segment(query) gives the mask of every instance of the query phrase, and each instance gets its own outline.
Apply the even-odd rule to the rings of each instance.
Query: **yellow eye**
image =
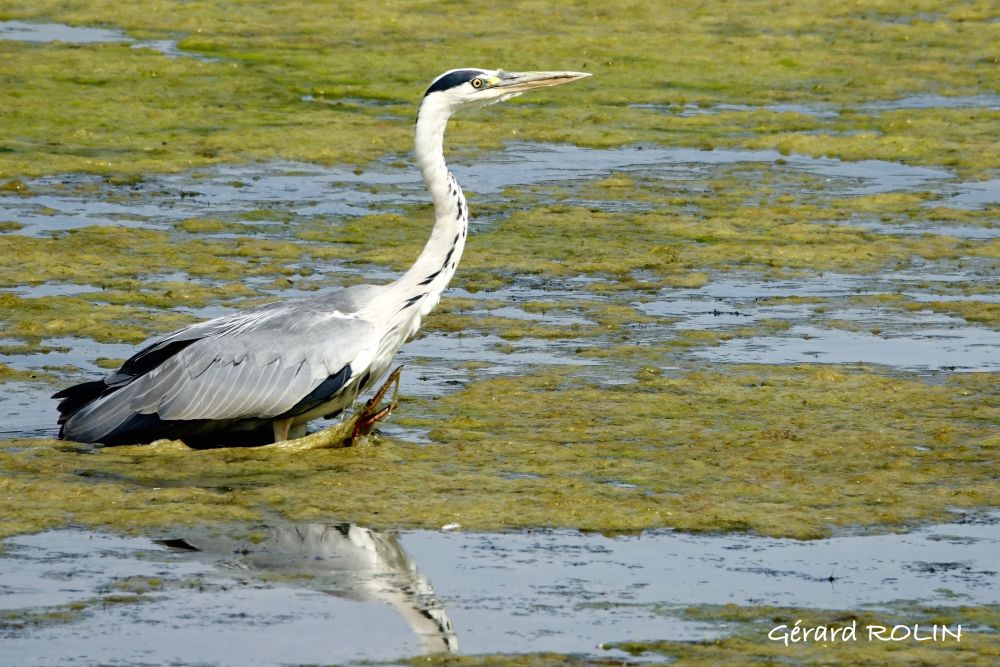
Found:
[[[476,89],[481,89],[484,84],[483,80],[481,78],[477,77],[477,78],[472,79],[470,83]]]

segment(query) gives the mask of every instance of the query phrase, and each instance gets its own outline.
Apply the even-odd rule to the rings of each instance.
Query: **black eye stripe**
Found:
[[[425,96],[432,93],[447,90],[471,81],[482,76],[484,71],[478,70],[467,69],[463,70],[458,70],[448,73],[432,83],[425,93]]]

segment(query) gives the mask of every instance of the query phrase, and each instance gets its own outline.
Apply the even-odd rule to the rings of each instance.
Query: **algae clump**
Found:
[[[846,530],[902,528],[916,522],[946,520],[950,509],[1000,504],[994,465],[1000,434],[996,389],[990,374],[964,376],[940,385],[833,367],[745,367],[731,373],[692,372],[679,376],[641,372],[633,383],[601,388],[563,368],[521,377],[478,381],[457,394],[415,404],[424,410],[399,420],[404,426],[430,429],[431,446],[384,439],[377,447],[310,451],[308,455],[254,448],[196,452],[170,445],[94,449],[34,440],[9,441],[0,453],[4,504],[0,530],[6,534],[72,523],[125,530],[194,522],[250,520],[274,511],[296,522],[335,517],[374,527],[437,527],[453,521],[470,530],[555,526],[607,531],[668,527],[692,531],[742,530],[777,536],[815,538]]]
[[[841,530],[894,527],[944,518],[949,508],[997,504],[995,481],[988,473],[998,437],[990,376],[976,374],[935,383],[866,368],[784,367],[690,368],[688,353],[729,339],[784,331],[791,325],[775,317],[728,327],[674,330],[642,307],[662,289],[702,289],[726,274],[822,280],[825,272],[875,277],[932,263],[952,267],[976,263],[978,272],[940,298],[918,301],[885,291],[857,299],[901,312],[932,309],[996,328],[995,304],[944,299],[994,290],[998,242],[963,239],[961,226],[992,227],[995,210],[961,210],[935,192],[854,192],[850,177],[828,179],[773,159],[717,166],[666,178],[637,171],[604,174],[566,186],[547,183],[471,199],[482,213],[455,284],[474,294],[534,279],[542,285],[584,278],[574,298],[538,299],[515,318],[497,297],[448,302],[429,330],[494,334],[507,352],[524,340],[570,341],[575,359],[599,363],[601,378],[570,370],[538,370],[519,378],[481,377],[454,394],[413,402],[399,423],[430,434],[429,446],[388,439],[370,451],[311,451],[308,457],[258,451],[194,453],[162,447],[94,451],[61,443],[22,440],[3,443],[0,484],[39,503],[38,509],[6,507],[4,534],[71,522],[128,529],[181,521],[237,520],[274,512],[301,519],[336,516],[376,526],[573,526],[606,530],[669,527],[811,537]],[[83,172],[106,175],[108,188],[82,183],[109,202],[175,202],[152,186],[154,174],[261,160],[363,165],[380,158],[406,163],[414,105],[430,75],[453,66],[440,55],[461,51],[479,64],[588,70],[597,76],[564,94],[536,98],[504,116],[504,131],[491,111],[455,120],[448,138],[454,153],[495,149],[510,141],[568,142],[596,147],[645,145],[762,148],[855,160],[881,159],[948,168],[959,176],[989,183],[996,168],[990,49],[998,41],[987,3],[882,3],[876,13],[849,1],[799,3],[776,12],[763,0],[710,12],[700,3],[628,3],[614,11],[592,1],[558,8],[560,39],[552,39],[550,6],[430,6],[414,3],[328,9],[312,2],[243,3],[237,16],[227,2],[201,2],[182,13],[157,11],[150,2],[75,4],[38,0],[6,2],[2,18],[116,26],[135,39],[176,40],[179,57],[123,43],[81,45],[0,40],[0,90],[10,102],[0,111],[1,197],[13,202],[59,194],[59,186],[33,176]],[[365,280],[364,272],[408,267],[426,234],[427,206],[375,206],[364,216],[300,215],[269,200],[227,217],[204,214],[163,223],[121,213],[122,223],[31,236],[17,219],[0,233],[1,332],[15,353],[54,350],[46,339],[79,336],[99,342],[134,342],[192,321],[198,309],[248,305],[282,291]],[[853,328],[850,319],[821,312],[833,299],[818,299],[814,309],[828,327]],[[70,295],[46,293],[69,284],[94,290]],[[647,49],[671,33],[673,49]],[[426,33],[442,36],[434,49],[423,48]],[[939,100],[930,106],[909,99],[919,93]]]
[[[996,95],[995,77],[988,76],[998,32],[987,3],[885,2],[875,11],[853,2],[812,0],[775,10],[772,0],[746,2],[718,14],[691,0],[663,5],[631,2],[612,10],[594,0],[558,7],[559,39],[552,39],[553,10],[544,4],[499,5],[479,1],[447,9],[418,3],[377,3],[363,8],[301,1],[241,3],[238,17],[227,3],[215,1],[186,6],[183,14],[161,11],[147,0],[121,5],[90,3],[68,5],[58,0],[18,0],[4,3],[4,18],[116,27],[139,39],[176,40],[181,53],[199,57],[174,57],[124,43],[76,45],[0,41],[0,87],[9,103],[0,124],[0,145],[6,150],[0,177],[12,182],[24,175],[80,171],[116,174],[183,169],[194,166],[268,158],[356,164],[410,149],[406,119],[431,75],[457,65],[450,54],[462,53],[467,63],[518,69],[546,67],[592,71],[599,82],[524,105],[514,128],[496,133],[490,115],[463,120],[450,139],[457,146],[497,147],[509,139],[615,146],[644,141],[687,146],[755,146],[856,159],[881,157],[921,164],[946,164],[967,175],[986,175],[995,167],[996,139],[989,109],[948,108],[948,100]],[[942,96],[944,108],[893,108],[893,103],[925,90]],[[648,49],[670,34],[672,48]],[[434,48],[427,48],[426,35],[435,35]]]

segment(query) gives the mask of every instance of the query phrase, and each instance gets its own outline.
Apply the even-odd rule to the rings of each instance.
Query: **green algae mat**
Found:
[[[992,2],[620,3],[408,3],[208,2],[182,4],[10,0],[0,8],[0,386],[13,405],[0,447],[0,538],[71,525],[122,532],[267,520],[349,520],[378,529],[460,527],[466,530],[570,528],[614,534],[661,528],[810,539],[849,533],[898,531],[1000,506],[1000,284],[999,186],[1000,25]],[[423,87],[437,72],[461,66],[590,71],[586,82],[454,119],[447,140],[450,160],[469,189],[474,232],[451,290],[409,350],[402,405],[380,437],[356,449],[189,451],[176,443],[98,450],[51,439],[55,412],[46,395],[112,367],[148,337],[236,307],[335,286],[388,279],[409,265],[425,239],[432,218],[409,157],[413,115]],[[812,614],[814,623],[848,623],[834,611],[700,607],[687,612],[729,628],[718,642],[632,642],[618,649],[671,664],[720,664],[739,656],[763,664],[788,660],[789,652],[761,640],[760,623]],[[791,654],[800,664],[971,664],[997,653],[995,607],[923,610],[921,617],[991,630],[959,644],[853,645]],[[2,27],[12,21],[102,29],[114,39],[16,39]],[[441,657],[440,664],[518,664],[520,657]],[[567,655],[532,655],[528,664],[565,664]]]
[[[118,28],[137,41],[175,40],[186,57],[174,57],[128,42],[85,44],[1,41],[4,105],[0,135],[5,173],[13,176],[80,171],[135,174],[237,160],[278,158],[362,164],[387,152],[408,150],[414,102],[427,81],[440,71],[477,62],[513,70],[560,66],[594,72],[592,83],[533,101],[501,124],[494,116],[470,117],[452,131],[451,145],[495,149],[513,137],[607,147],[640,141],[693,146],[775,147],[786,151],[858,159],[877,158],[952,167],[964,174],[983,175],[996,166],[995,115],[984,108],[921,108],[874,113],[865,105],[923,93],[951,96],[996,94],[997,26],[992,2],[881,2],[870,7],[851,2],[804,2],[778,9],[768,0],[718,8],[700,3],[627,2],[611,7],[585,1],[553,8],[550,3],[376,3],[240,2],[206,2],[173,11],[160,3],[10,1],[0,11],[0,19]],[[748,105],[749,110],[722,108],[710,116],[679,114],[687,105],[713,106]],[[768,109],[776,103],[842,111],[830,120],[795,106]]]

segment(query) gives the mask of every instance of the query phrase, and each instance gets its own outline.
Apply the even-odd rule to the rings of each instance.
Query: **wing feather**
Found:
[[[174,405],[176,409],[180,409],[181,413],[174,415],[165,415],[158,409],[163,419],[198,419],[205,418],[209,415],[224,413],[223,406],[232,406],[231,398],[238,385],[242,369],[231,362],[214,365],[199,381],[200,386],[193,392],[199,399],[185,402],[175,399]],[[182,391],[178,396],[184,396]]]
[[[273,375],[273,371],[267,368],[250,375],[245,385],[240,386],[240,390],[238,396],[234,397],[231,404],[231,410],[237,413],[241,413],[251,405],[261,388]]]
[[[270,319],[261,323],[272,325],[254,328],[242,320],[231,330],[197,341],[163,363],[155,376],[139,378],[126,389],[146,397],[141,403],[141,412],[156,412],[165,420],[210,419],[232,419],[244,417],[274,417],[291,409],[329,376],[348,365],[356,372],[370,363],[377,343],[374,324],[360,318],[340,315],[319,317],[308,323],[283,329]],[[177,368],[187,369],[187,373],[178,373]]]
[[[66,425],[73,428],[73,438],[83,442],[98,442],[103,437],[111,432],[132,414],[127,402],[117,399],[114,394],[105,399],[100,399],[84,407],[67,420]]]
[[[156,411],[157,404],[171,398],[171,393],[180,390],[181,382],[185,375],[185,369],[179,365],[162,366],[150,373],[149,385],[145,392],[141,394],[137,393],[130,403],[135,411],[141,413],[151,413]]]

